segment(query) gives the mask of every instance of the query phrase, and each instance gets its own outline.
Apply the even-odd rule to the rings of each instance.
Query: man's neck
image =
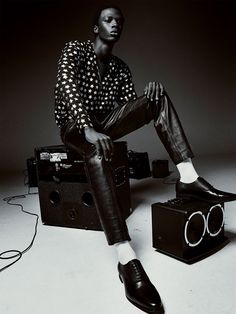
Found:
[[[111,56],[112,52],[112,51],[114,44],[108,43],[102,41],[97,37],[96,37],[93,44],[94,50],[97,57],[99,61],[103,62],[107,60]]]

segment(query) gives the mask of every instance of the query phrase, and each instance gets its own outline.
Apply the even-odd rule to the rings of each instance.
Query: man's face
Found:
[[[123,27],[123,17],[119,11],[120,10],[118,10],[114,8],[110,8],[102,10],[100,15],[97,26],[95,26],[94,31],[102,40],[110,42],[114,42],[118,41],[121,35]]]

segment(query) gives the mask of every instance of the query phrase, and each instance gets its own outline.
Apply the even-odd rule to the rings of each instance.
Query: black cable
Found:
[[[28,195],[37,194],[39,194],[37,192],[33,193],[30,193],[30,188],[28,184],[28,193],[26,194],[19,195],[3,198],[3,201],[6,201],[8,205],[18,206],[20,207],[22,212],[36,217],[35,227],[34,230],[34,234],[32,239],[29,245],[22,251],[13,249],[14,250],[8,250],[0,253],[0,259],[5,260],[9,259],[18,258],[12,262],[1,268],[0,267],[0,272],[4,271],[5,270],[14,264],[19,260],[20,260],[23,254],[25,253],[32,247],[35,240],[35,238],[37,234],[38,223],[39,219],[39,215],[25,210],[24,209],[23,205],[18,203],[10,203],[13,199],[24,198]],[[4,256],[10,253],[15,253],[15,254],[8,256]]]
[[[22,252],[21,252],[17,250],[10,250],[0,253],[0,259],[11,259],[17,257],[19,257],[16,260],[2,268],[0,268],[0,272],[4,271],[6,269],[11,266],[19,260],[22,256]],[[11,252],[13,252],[17,253],[17,254],[10,256],[4,257],[4,254],[7,254]]]

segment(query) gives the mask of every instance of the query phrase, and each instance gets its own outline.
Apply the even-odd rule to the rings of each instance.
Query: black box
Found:
[[[169,176],[170,172],[169,171],[168,164],[168,160],[153,160],[152,163],[152,174],[153,178],[164,178],[168,176]]]
[[[71,227],[94,230],[102,230],[96,209],[92,191],[87,179],[84,168],[85,164],[80,155],[62,145],[37,148],[35,150],[37,168],[39,192],[39,197],[42,222],[48,225]],[[130,215],[131,211],[130,190],[128,170],[127,150],[127,146],[126,142],[114,142],[114,155],[111,163],[115,173],[117,191],[123,215],[125,219]]]
[[[151,175],[150,166],[149,162],[148,153],[146,152],[135,152],[131,150],[129,150],[128,153],[128,158],[129,174],[130,178],[139,179],[140,179],[152,176]]]
[[[201,201],[174,199],[164,203],[156,203],[152,205],[152,222],[153,246],[158,251],[173,257],[189,264],[193,263],[212,254],[221,248],[227,243],[227,239],[224,235],[224,204],[212,204]]]
[[[28,183],[29,187],[37,187],[38,185],[37,175],[36,166],[36,161],[34,157],[32,157],[27,159],[27,169],[28,179]]]

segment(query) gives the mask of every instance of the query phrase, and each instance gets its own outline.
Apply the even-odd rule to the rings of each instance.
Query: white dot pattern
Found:
[[[66,44],[59,59],[58,66],[57,82],[55,90],[55,117],[57,125],[61,128],[68,120],[72,119],[77,121],[77,127],[81,130],[87,126],[93,127],[93,125],[89,115],[91,112],[108,113],[114,108],[115,104],[122,105],[129,101],[137,98],[132,79],[131,73],[128,67],[122,60],[115,56],[111,57],[105,74],[101,80],[97,64],[97,60],[91,40],[85,41],[87,42],[72,41]]]

